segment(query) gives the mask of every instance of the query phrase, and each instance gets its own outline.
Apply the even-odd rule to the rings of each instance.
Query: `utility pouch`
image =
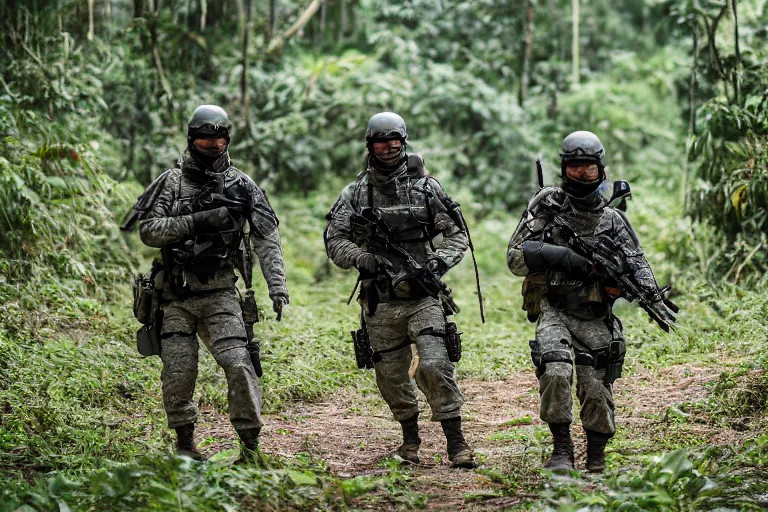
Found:
[[[459,362],[462,354],[461,337],[462,332],[458,331],[457,326],[455,322],[446,322],[445,333],[444,338],[449,360],[454,363]]]
[[[240,299],[240,303],[244,324],[251,325],[260,321],[258,307],[255,300],[254,291],[250,289],[245,292],[245,297]]]
[[[138,352],[145,357],[160,355],[161,351],[161,333],[163,321],[163,311],[158,309],[154,316],[154,323],[147,325],[143,325],[137,332],[136,341]]]
[[[260,342],[256,338],[252,338],[246,345],[253,367],[257,377],[261,378],[263,374],[263,369],[261,365],[260,358]]]
[[[152,275],[139,274],[134,280],[133,285],[133,313],[138,322],[146,326],[150,326],[154,323],[156,313],[159,308],[159,301],[157,293],[155,289],[154,278]]]
[[[362,327],[359,329],[351,332],[355,354],[356,362],[358,369],[374,369],[374,355],[366,329]]]
[[[522,288],[523,304],[522,308],[526,311],[529,322],[535,323],[541,314],[541,301],[547,293],[548,289],[548,285],[547,274],[543,272],[528,274],[523,282]]]
[[[608,361],[605,378],[604,380],[605,384],[611,384],[621,377],[626,352],[625,345],[623,340],[612,340],[608,349]]]
[[[529,345],[531,352],[531,359],[533,364],[537,369],[543,365],[541,360],[542,356],[541,348],[538,340],[534,339],[535,340],[529,340]]]

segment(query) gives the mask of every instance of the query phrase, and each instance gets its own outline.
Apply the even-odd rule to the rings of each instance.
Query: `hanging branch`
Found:
[[[95,0],[88,0],[87,4],[88,6],[89,27],[87,35],[87,40],[92,41],[94,38],[94,6]]]
[[[739,42],[738,20],[736,0],[730,0],[729,2],[733,16],[734,26],[735,55],[736,63],[733,77],[735,98],[737,104],[740,104],[741,92],[741,58]]]
[[[169,108],[172,106],[173,100],[172,90],[164,71],[158,48],[157,39],[157,21],[159,17],[161,0],[157,0],[157,6],[153,5],[153,0],[149,0],[148,5],[151,16],[148,25],[150,33],[151,52],[161,86],[164,90]]]
[[[286,41],[292,37],[307,24],[312,17],[318,10],[325,0],[313,0],[306,10],[302,13],[294,24],[281,35],[274,38],[269,45],[266,52],[268,55],[273,53],[282,47]]]

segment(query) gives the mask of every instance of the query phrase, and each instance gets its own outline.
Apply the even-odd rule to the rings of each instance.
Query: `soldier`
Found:
[[[443,284],[438,279],[460,262],[468,246],[468,239],[462,219],[456,215],[458,205],[448,198],[438,182],[427,174],[421,156],[406,154],[407,132],[405,122],[395,113],[385,112],[374,115],[369,121],[366,133],[367,154],[366,165],[355,181],[345,188],[327,216],[329,222],[324,234],[327,253],[331,260],[341,268],[356,267],[360,273],[361,291],[358,299],[363,309],[361,320],[370,340],[378,388],[402,428],[403,442],[396,452],[405,462],[419,463],[418,404],[409,374],[412,357],[411,345],[415,343],[419,358],[415,379],[432,409],[432,420],[440,422],[447,440],[447,453],[454,467],[475,468],[474,456],[462,433],[460,410],[464,401],[455,379],[455,366],[449,359],[446,337],[447,323],[441,297],[452,304],[449,294],[435,291]],[[374,216],[380,228],[389,232],[395,244],[386,247],[369,245],[356,236],[351,223]]]
[[[572,470],[574,466],[574,450],[571,438],[573,366],[576,365],[577,395],[581,404],[581,420],[587,436],[587,471],[600,473],[605,469],[604,449],[615,431],[612,383],[620,376],[625,352],[621,321],[612,313],[613,302],[623,294],[639,303],[664,329],[674,322],[677,308],[664,297],[645,258],[637,236],[624,213],[608,204],[598,190],[605,178],[603,146],[596,135],[587,131],[577,131],[564,138],[561,155],[562,186],[542,188],[529,203],[509,244],[507,254],[508,268],[517,276],[527,276],[523,286],[525,307],[532,322],[538,320],[535,339],[530,344],[539,384],[541,419],[549,425],[554,441],[554,450],[545,467],[554,470]],[[602,260],[612,269],[597,267],[590,258],[573,249],[599,244],[612,247]],[[614,272],[622,264],[624,273]],[[612,261],[621,262],[615,268]]]
[[[280,316],[283,306],[289,303],[277,218],[264,193],[250,178],[231,164],[228,150],[231,124],[225,110],[215,105],[201,105],[194,111],[187,128],[188,146],[177,167],[165,172],[150,188],[154,191],[152,204],[137,204],[136,212],[141,210],[140,236],[145,245],[162,249],[163,270],[155,282],[162,282],[163,320],[161,331],[162,393],[169,427],[176,430],[178,452],[199,459],[203,458],[193,442],[197,411],[193,396],[197,374],[199,334],[220,366],[224,369],[227,380],[230,419],[242,443],[241,462],[254,462],[258,448],[258,438],[262,425],[259,381],[247,348],[246,328],[236,286],[235,266],[239,255],[255,253],[267,283],[274,310]],[[240,269],[246,284],[250,284],[250,264]]]

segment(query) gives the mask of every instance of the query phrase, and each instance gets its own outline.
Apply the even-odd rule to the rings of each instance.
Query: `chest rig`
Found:
[[[433,250],[432,239],[436,234],[434,218],[431,202],[434,194],[425,183],[427,175],[421,159],[418,155],[409,155],[406,173],[395,178],[378,190],[370,181],[358,183],[353,196],[353,205],[358,215],[364,208],[371,208],[384,223],[391,228],[395,243],[409,244],[428,243]]]
[[[606,295],[602,281],[597,279],[579,280],[569,279],[565,273],[560,271],[549,271],[547,300],[554,306],[565,308],[584,317],[603,316],[609,311],[611,302]],[[568,230],[561,229],[553,219],[545,228],[542,239],[545,242],[568,247],[571,243],[565,233],[569,231],[581,238],[589,240],[594,236],[595,232],[607,210],[599,206],[592,208],[580,208],[564,193],[553,193],[543,199],[541,205],[559,218],[559,221],[567,225]]]
[[[222,268],[233,268],[233,262],[238,253],[243,233],[243,215],[232,215],[233,208],[229,211],[235,221],[232,228],[211,234],[192,235],[184,239],[169,250],[175,266],[181,266],[184,270],[193,272],[201,277]],[[205,183],[196,182],[182,172],[176,192],[176,199],[172,208],[172,216],[186,215],[233,204],[249,204],[247,192],[242,183],[238,172],[231,168]]]

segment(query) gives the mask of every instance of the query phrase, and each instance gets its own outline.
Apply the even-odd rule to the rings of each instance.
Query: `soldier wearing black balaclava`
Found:
[[[531,353],[539,383],[541,419],[549,425],[554,441],[554,450],[545,467],[554,470],[574,469],[574,450],[570,429],[573,418],[571,389],[575,368],[578,398],[581,404],[581,420],[587,436],[587,471],[602,472],[605,467],[605,446],[615,432],[613,382],[623,363],[625,347],[621,323],[612,311],[613,302],[623,293],[616,283],[597,274],[594,262],[573,250],[571,235],[564,232],[555,221],[555,215],[579,237],[587,239],[607,236],[620,247],[629,271],[645,290],[659,290],[635,232],[623,212],[608,205],[599,188],[605,179],[604,148],[597,136],[589,131],[577,131],[564,138],[561,154],[561,186],[542,188],[529,203],[508,246],[507,263],[514,275],[527,276],[522,288],[530,321],[538,320],[535,340],[531,341]]]
[[[452,204],[438,182],[427,174],[421,156],[406,153],[407,133],[405,122],[395,113],[383,111],[370,119],[366,132],[367,157],[365,167],[356,180],[345,188],[327,216],[329,222],[325,232],[326,250],[332,261],[341,268],[356,267],[360,272],[362,285],[359,300],[363,308],[363,319],[375,357],[374,369],[379,390],[402,428],[403,441],[396,453],[405,461],[417,464],[420,443],[418,421],[419,409],[409,370],[412,360],[412,344],[416,346],[419,358],[415,379],[430,405],[433,421],[439,421],[446,436],[448,456],[454,467],[470,468],[475,466],[473,452],[464,439],[461,423],[462,396],[455,379],[455,365],[449,358],[446,346],[446,316],[440,298],[431,294],[405,269],[401,252],[364,246],[351,231],[351,218],[367,209],[372,210],[391,231],[398,244],[422,267],[433,273],[438,279],[461,261],[468,247],[466,230],[453,220],[446,205]]]
[[[259,381],[246,346],[246,332],[235,282],[236,261],[243,250],[251,251],[259,261],[275,311],[279,314],[288,302],[284,265],[278,229],[278,219],[263,192],[250,178],[231,164],[228,151],[231,124],[225,110],[213,105],[202,105],[195,110],[188,124],[187,135],[188,146],[177,167],[169,170],[155,186],[161,187],[153,203],[142,207],[140,233],[144,244],[162,249],[163,270],[156,280],[164,298],[161,344],[163,402],[168,418],[168,426],[176,430],[178,452],[196,458],[202,458],[193,441],[198,412],[193,396],[198,366],[198,334],[224,371],[227,378],[230,419],[242,443],[242,462],[254,461],[258,447],[258,438],[262,425]]]

